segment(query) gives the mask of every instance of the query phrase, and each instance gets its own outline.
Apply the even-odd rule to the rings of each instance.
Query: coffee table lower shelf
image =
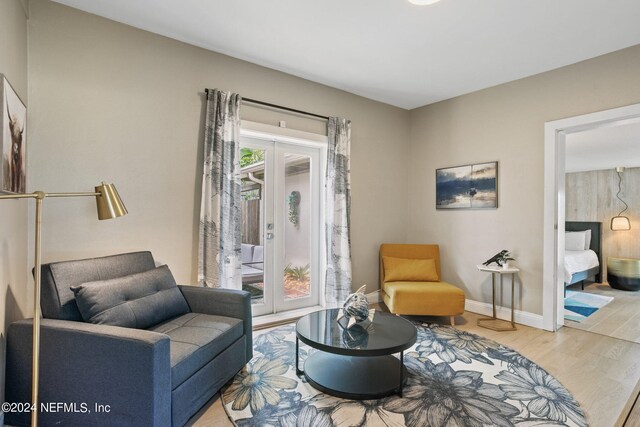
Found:
[[[345,356],[321,351],[316,351],[308,357],[304,364],[304,371],[298,370],[298,375],[304,374],[309,383],[315,388],[328,394],[346,399],[359,400],[376,399],[395,394],[401,395],[403,386],[407,377],[407,371],[402,361],[392,355],[368,357]]]

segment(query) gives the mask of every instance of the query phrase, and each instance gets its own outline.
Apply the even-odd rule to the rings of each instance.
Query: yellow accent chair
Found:
[[[381,244],[380,249],[379,265],[380,271],[380,287],[384,303],[393,314],[410,315],[449,316],[453,326],[455,323],[455,316],[464,314],[465,304],[465,295],[463,290],[451,284],[441,281],[439,245],[403,244]]]

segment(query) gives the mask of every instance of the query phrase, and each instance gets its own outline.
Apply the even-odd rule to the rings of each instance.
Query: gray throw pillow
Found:
[[[85,322],[142,329],[146,329],[163,321],[190,312],[189,307],[178,287],[168,267],[165,265],[145,272],[108,280],[88,282],[71,288],[75,295],[75,299],[80,312]]]

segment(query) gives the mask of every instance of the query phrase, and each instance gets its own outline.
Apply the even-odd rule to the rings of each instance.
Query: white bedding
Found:
[[[580,251],[565,251],[564,264],[564,282],[569,283],[573,274],[579,272],[587,270],[591,268],[599,266],[597,255],[593,250],[582,250]]]

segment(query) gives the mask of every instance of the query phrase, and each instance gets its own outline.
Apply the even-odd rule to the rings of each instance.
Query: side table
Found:
[[[477,265],[478,270],[491,273],[492,275],[492,309],[493,307],[492,317],[486,318],[478,319],[477,324],[479,326],[496,331],[512,331],[517,329],[514,320],[514,308],[515,294],[514,289],[515,287],[516,275],[520,270],[515,267],[504,268],[500,266],[493,266]],[[497,318],[496,311],[496,275],[499,276],[501,286],[503,276],[508,274],[511,274],[511,320],[509,326],[502,326],[495,324],[501,322],[508,322]]]

